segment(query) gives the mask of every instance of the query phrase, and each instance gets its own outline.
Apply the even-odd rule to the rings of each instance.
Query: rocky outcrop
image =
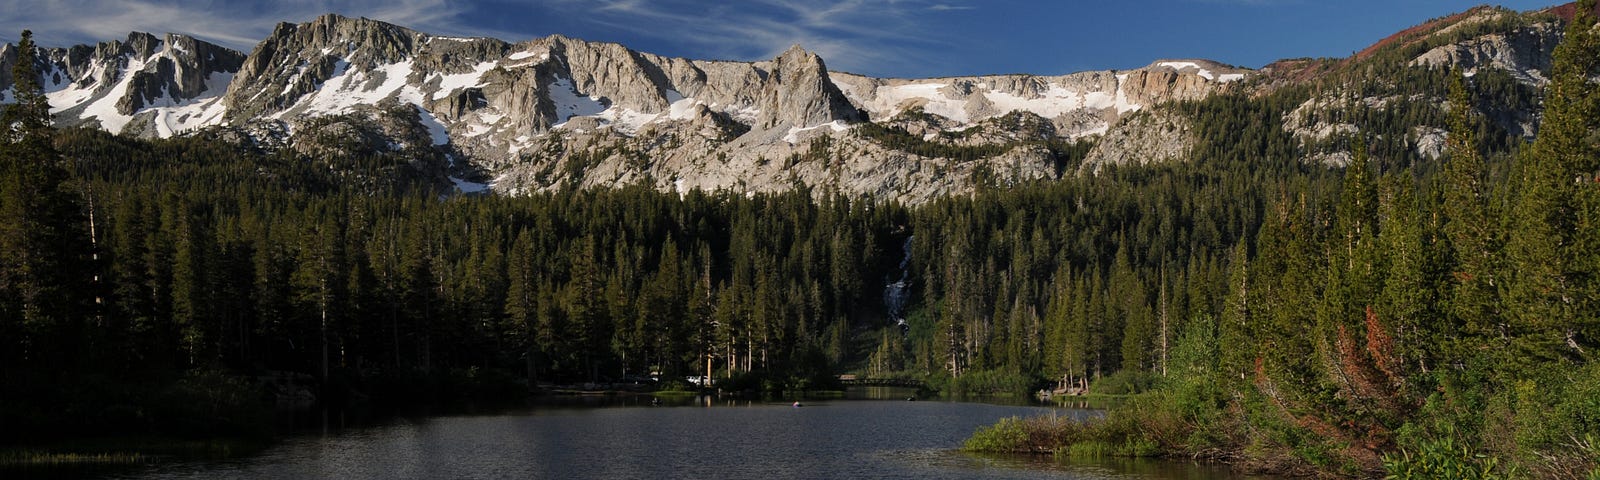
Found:
[[[1184,60],[1180,61],[1159,61],[1146,68],[1128,72],[1120,80],[1120,89],[1130,102],[1143,105],[1151,105],[1171,101],[1194,100],[1202,98],[1218,90],[1220,85],[1225,85],[1233,81],[1243,80],[1248,71],[1232,67],[1228,67],[1201,60]]]
[[[827,69],[820,57],[795,45],[774,60],[761,98],[757,105],[761,112],[756,123],[756,128],[769,129],[784,127],[808,127],[836,121],[855,122],[864,120],[864,116],[847,100],[837,86],[830,81]]]
[[[148,60],[144,69],[132,73],[126,95],[116,103],[118,111],[126,115],[131,115],[146,107],[160,102],[179,103],[201,97],[208,93],[214,96],[223,92],[210,90],[224,85],[209,85],[207,81],[214,74],[231,74],[238,71],[245,57],[238,52],[201,41],[183,35],[167,34],[164,40],[159,41],[147,34],[136,34],[141,42],[133,46],[136,52],[150,50],[152,44],[165,48],[165,54]]]
[[[230,122],[237,123],[247,121],[268,112],[282,111],[319,89],[330,78],[351,69],[366,71],[404,59],[413,55],[418,34],[408,29],[369,19],[353,19],[331,14],[301,25],[282,23],[250,53],[224,100]]]
[[[1475,73],[1482,68],[1493,68],[1506,71],[1522,82],[1530,85],[1541,86],[1548,82],[1545,74],[1550,68],[1551,55],[1562,36],[1561,27],[1554,23],[1541,23],[1517,29],[1509,33],[1493,33],[1457,43],[1440,46],[1432,49],[1413,60],[1412,65],[1432,67],[1460,68],[1469,73]]]
[[[611,99],[612,104],[637,111],[657,113],[665,110],[669,104],[666,90],[671,87],[661,67],[639,54],[621,45],[612,43],[593,43],[574,40],[558,35],[549,38],[549,54],[558,59],[576,91]]]
[[[801,134],[796,142],[756,143],[745,139],[724,143],[709,136],[696,134],[694,124],[671,124],[648,129],[632,136],[608,129],[574,129],[534,139],[525,151],[536,152],[519,161],[492,166],[496,191],[519,193],[553,191],[575,185],[582,188],[643,184],[667,191],[686,192],[693,189],[739,192],[779,192],[804,186],[819,194],[865,195],[915,204],[927,202],[948,195],[969,193],[982,186],[1006,186],[1059,177],[1057,161],[1044,146],[1021,145],[990,157],[971,160],[925,157],[890,148],[858,134],[858,127],[839,130],[824,127]]]
[[[1181,115],[1167,109],[1152,109],[1125,117],[1102,136],[1089,153],[1079,168],[1080,172],[1097,173],[1107,166],[1136,165],[1146,165],[1184,160],[1197,142],[1191,130],[1189,120]]]
[[[1448,133],[1445,129],[1429,126],[1415,126],[1409,139],[1414,146],[1418,157],[1431,160],[1437,160],[1443,157],[1447,147]]]

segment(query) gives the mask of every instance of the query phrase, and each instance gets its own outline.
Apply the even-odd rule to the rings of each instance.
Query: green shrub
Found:
[[[1399,480],[1452,478],[1453,479],[1488,479],[1509,478],[1499,468],[1498,460],[1489,456],[1474,453],[1467,446],[1457,444],[1453,438],[1446,437],[1424,442],[1417,450],[1403,450],[1397,454],[1384,455],[1384,466],[1388,474],[1386,478]]]
[[[1117,456],[1132,457],[1151,457],[1158,456],[1161,452],[1159,444],[1152,439],[1140,437],[1130,437],[1117,451]]]
[[[1018,417],[1008,417],[991,426],[979,427],[970,438],[965,441],[962,450],[970,452],[1013,452],[1025,450],[1029,439],[1029,434],[1022,419]]]
[[[1130,410],[1087,421],[1055,416],[1043,416],[1021,419],[1014,417],[1004,419],[992,426],[979,428],[967,441],[962,449],[975,452],[1052,452],[1058,458],[1094,458],[1111,456],[1130,457],[1154,457],[1164,453],[1161,443],[1140,433],[1141,424],[1136,412]]]
[[[1083,459],[1104,458],[1112,455],[1114,450],[1111,444],[1102,441],[1092,440],[1086,440],[1073,443],[1064,449],[1057,450],[1055,454],[1055,458],[1064,458]]]
[[[950,395],[958,396],[965,395],[1027,395],[1040,381],[1031,375],[1000,370],[969,371],[956,378],[949,377],[930,379],[930,383]]]
[[[1118,395],[1126,395],[1142,393],[1151,389],[1155,384],[1156,377],[1150,373],[1142,370],[1137,371],[1123,370],[1098,379],[1090,385],[1090,391],[1097,394]]]

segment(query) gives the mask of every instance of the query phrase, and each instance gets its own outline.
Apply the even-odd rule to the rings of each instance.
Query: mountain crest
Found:
[[[1077,171],[1094,171],[1105,165],[1182,159],[1194,144],[1186,117],[1165,103],[1200,99],[1225,91],[1261,92],[1306,81],[1364,58],[1427,67],[1450,65],[1507,69],[1535,82],[1559,33],[1556,14],[1477,9],[1396,35],[1363,57],[1277,63],[1264,73],[1201,59],[1162,59],[1138,69],[1089,71],[1055,76],[1017,74],[914,79],[875,78],[830,70],[822,57],[796,44],[766,60],[743,62],[671,58],[633,50],[616,43],[590,42],[557,34],[513,44],[491,38],[432,35],[376,20],[327,14],[299,24],[281,23],[247,55],[180,35],[129,34],[125,40],[42,51],[39,70],[59,124],[93,126],[128,135],[167,137],[202,128],[221,128],[219,135],[253,147],[319,155],[364,148],[405,153],[435,175],[445,170],[507,192],[643,183],[666,189],[785,190],[801,183],[825,191],[864,193],[915,203],[972,189],[976,171],[1002,184],[1052,178],[1067,172],[1058,142],[1095,142]],[[1313,114],[1314,102],[1285,118],[1285,128],[1312,140],[1354,128],[1347,125],[1298,125],[1297,121],[1337,116]],[[8,85],[14,47],[0,45],[0,96]],[[1420,145],[1438,136],[1425,127],[1415,132]]]
[[[376,20],[328,14],[302,24],[280,24],[269,37],[258,44],[249,56],[224,101],[228,108],[228,117],[232,123],[241,123],[266,115],[281,116],[284,111],[304,103],[307,97],[323,89],[324,84],[334,77],[370,82],[375,89],[379,85],[392,87],[403,83],[412,72],[409,61],[416,57],[419,45],[427,36],[412,30]],[[405,68],[392,68],[403,64]]]
[[[824,61],[817,55],[807,51],[795,44],[776,58],[769,79],[769,85],[762,100],[762,110],[757,126],[765,130],[781,127],[806,128],[837,121],[851,123],[862,121],[866,118],[831,80]]]

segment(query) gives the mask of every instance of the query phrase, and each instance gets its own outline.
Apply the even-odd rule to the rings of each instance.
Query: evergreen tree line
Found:
[[[381,194],[322,187],[335,179],[301,179],[254,170],[270,160],[192,140],[140,142],[126,159],[91,153],[130,141],[87,130],[63,133],[62,149],[88,177],[83,187],[97,202],[92,272],[99,303],[60,323],[82,323],[82,335],[60,341],[94,345],[80,359],[88,368],[227,369],[246,372],[295,371],[324,378],[483,369],[515,373],[535,382],[595,382],[655,374],[674,378],[704,372],[709,356],[718,374],[815,368],[822,372],[843,359],[851,321],[881,308],[875,292],[907,223],[903,207],[840,197],[814,201],[809,192],[754,196],[694,192],[681,198],[640,187],[513,198],[444,196],[418,183]],[[21,350],[18,366],[45,362],[48,358]],[[160,165],[131,173],[115,165]],[[141,156],[177,155],[148,163]]]

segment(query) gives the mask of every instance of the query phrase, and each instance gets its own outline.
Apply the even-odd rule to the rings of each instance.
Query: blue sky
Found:
[[[379,19],[435,34],[489,36],[515,42],[557,33],[588,40],[619,42],[637,50],[664,55],[705,59],[758,60],[770,58],[795,43],[821,54],[831,69],[888,77],[921,77],[1007,73],[1061,74],[1084,70],[1137,68],[1162,58],[1203,58],[1254,68],[1284,57],[1345,56],[1403,28],[1479,5],[1482,0],[1067,0],[1045,1],[995,0],[497,0],[0,0],[0,41],[13,42],[22,28],[32,28],[40,45],[57,46],[124,38],[129,31],[186,33],[247,52],[280,21],[302,22],[328,12]],[[1518,10],[1542,9],[1561,0],[1503,0],[1499,5]]]

